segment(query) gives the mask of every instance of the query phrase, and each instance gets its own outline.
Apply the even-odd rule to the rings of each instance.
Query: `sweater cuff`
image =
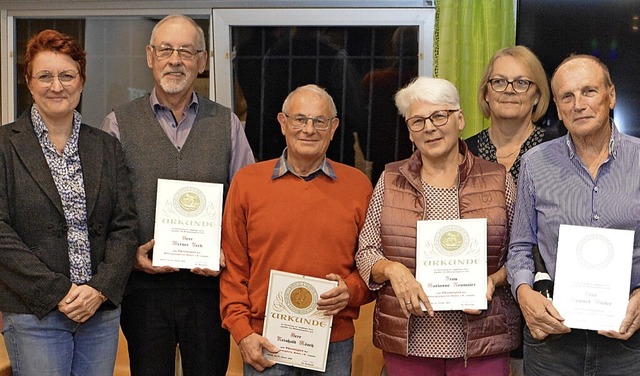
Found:
[[[253,333],[254,331],[251,326],[248,318],[241,317],[237,319],[230,323],[226,323],[224,326],[228,329],[236,343],[238,344],[241,340]]]
[[[357,270],[355,270],[348,275],[344,280],[349,290],[350,297],[349,299],[348,306],[355,307],[359,307],[373,300],[373,294],[370,292],[368,287],[362,279],[359,274]]]

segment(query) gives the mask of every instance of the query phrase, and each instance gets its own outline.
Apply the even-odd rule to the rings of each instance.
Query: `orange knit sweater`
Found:
[[[354,168],[335,162],[331,162],[337,177],[336,181],[323,174],[307,182],[289,173],[275,180],[271,178],[276,159],[244,167],[235,175],[229,190],[224,209],[222,231],[222,245],[226,258],[226,267],[220,275],[221,307],[223,326],[229,330],[237,343],[253,332],[262,333],[270,271],[273,269],[322,278],[331,272],[340,275],[349,287],[350,299],[348,306],[334,317],[330,342],[345,340],[354,335],[353,319],[358,317],[360,305],[372,300],[367,287],[360,277],[355,265],[354,258],[359,233],[363,226],[372,188],[366,176]]]

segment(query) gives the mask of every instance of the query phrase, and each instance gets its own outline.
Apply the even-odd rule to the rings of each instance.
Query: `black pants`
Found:
[[[176,345],[179,344],[184,376],[225,376],[228,367],[230,338],[228,331],[222,329],[219,308],[219,295],[216,290],[206,289],[141,289],[125,296],[122,303],[121,327],[127,340],[131,371],[131,376],[173,376],[175,371],[175,357]]]

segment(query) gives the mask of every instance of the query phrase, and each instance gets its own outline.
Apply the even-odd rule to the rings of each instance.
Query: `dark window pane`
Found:
[[[329,158],[352,165],[364,163],[354,149],[355,134],[359,140],[358,148],[366,160],[373,163],[372,180],[376,180],[386,163],[407,157],[411,152],[411,145],[406,128],[395,107],[393,97],[396,91],[417,75],[418,54],[417,27],[382,26],[378,27],[232,27],[232,37],[235,53],[234,65],[235,89],[235,110],[246,123],[247,136],[258,159],[263,160],[279,157],[285,145],[276,117],[287,94],[298,86],[313,83],[325,88],[335,101],[341,123],[328,151]]]

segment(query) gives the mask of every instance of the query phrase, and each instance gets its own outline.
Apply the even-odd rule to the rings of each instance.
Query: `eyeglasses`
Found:
[[[194,59],[197,54],[206,50],[202,49],[194,49],[186,47],[181,47],[175,48],[168,46],[163,45],[159,46],[150,45],[154,52],[155,56],[159,59],[166,59],[172,56],[174,51],[177,52],[179,57],[183,60],[190,60]]]
[[[305,127],[309,120],[312,120],[313,127],[317,130],[327,130],[330,126],[332,121],[335,117],[328,118],[320,116],[316,117],[309,117],[301,115],[290,116],[283,112],[283,113],[291,122],[291,127],[294,129],[301,129]]]
[[[531,85],[532,84],[536,84],[532,81],[524,79],[508,80],[504,78],[495,78],[489,80],[490,85],[493,90],[500,93],[505,91],[510,83],[513,89],[517,93],[522,93],[527,92]]]
[[[411,131],[417,132],[422,130],[425,128],[426,120],[430,120],[433,125],[437,127],[441,127],[447,124],[450,115],[455,112],[460,111],[458,108],[454,110],[441,110],[433,112],[430,116],[415,116],[410,118],[406,120],[406,124]]]
[[[72,85],[79,74],[77,71],[67,70],[54,75],[47,71],[42,71],[31,77],[36,79],[36,81],[41,87],[46,88],[51,86],[53,82],[54,78],[58,78],[59,82],[64,86],[68,86]]]

